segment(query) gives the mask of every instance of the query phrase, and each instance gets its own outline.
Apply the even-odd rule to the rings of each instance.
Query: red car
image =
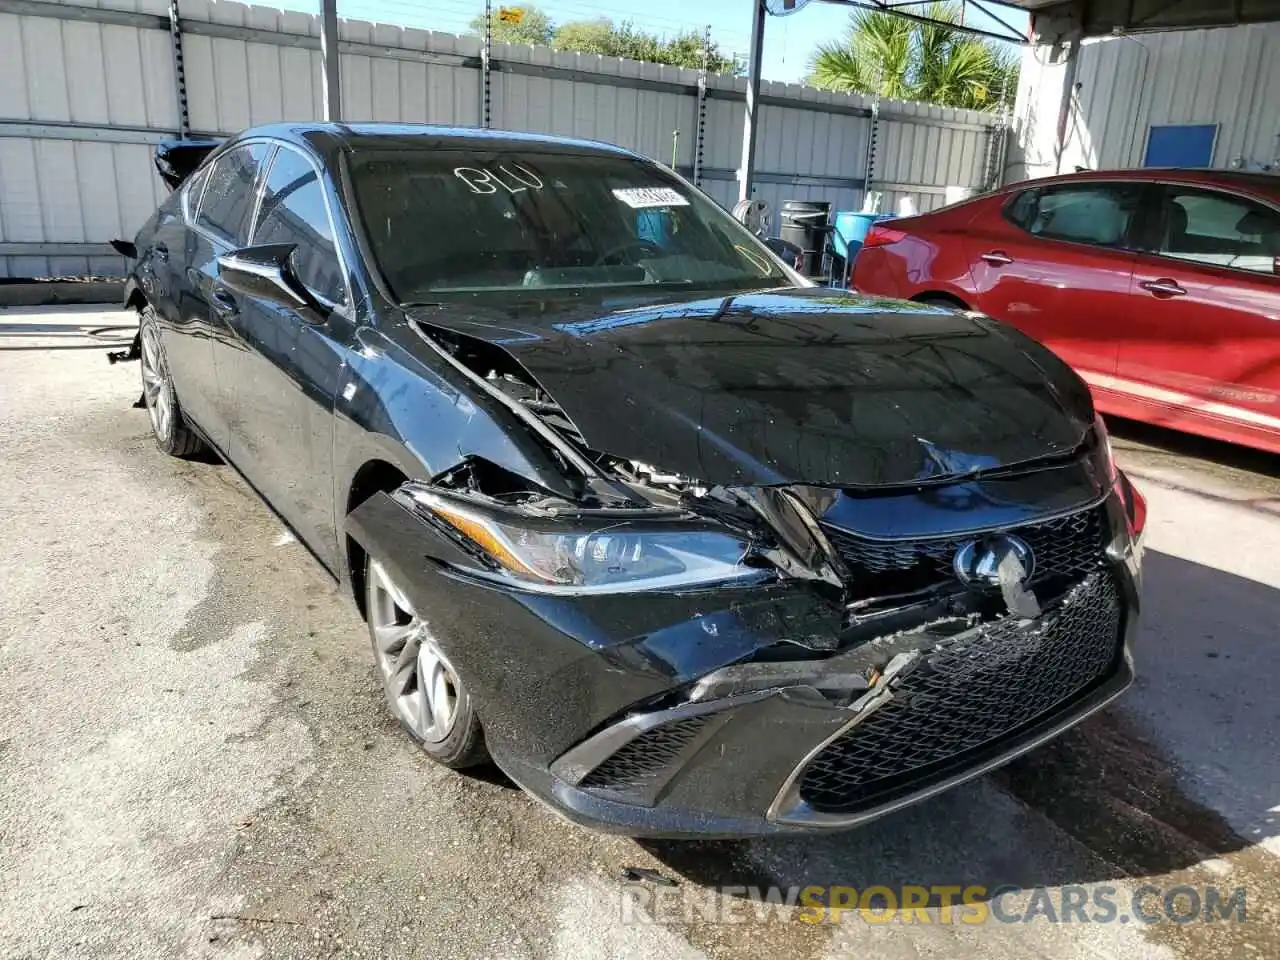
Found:
[[[1225,171],[1145,170],[1082,173],[1030,181],[919,216],[874,225],[854,263],[850,284],[860,292],[975,309],[1018,328],[1052,348],[1087,380],[1101,411],[1280,453],[1280,176]]]

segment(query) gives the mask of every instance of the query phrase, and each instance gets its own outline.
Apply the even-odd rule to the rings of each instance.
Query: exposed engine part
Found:
[[[593,453],[597,463],[622,477],[632,484],[651,489],[661,489],[680,497],[687,496],[698,498],[707,496],[711,489],[708,485],[701,481],[678,474],[664,471],[657,467],[640,461],[624,459],[609,454]]]
[[[758,514],[779,537],[785,549],[780,549],[768,558],[790,575],[804,579],[817,580],[843,591],[845,586],[844,566],[801,499],[780,488],[764,487],[735,487],[731,492]]]
[[[503,393],[519,402],[539,416],[543,421],[580,447],[585,447],[585,441],[577,428],[560,407],[546,392],[536,385],[509,373],[504,373],[492,368],[485,376],[485,380]]]
[[[609,479],[602,476],[598,468],[582,454],[578,445],[568,441],[539,415],[486,379],[487,372],[497,370],[531,386],[536,384],[532,377],[522,376],[520,364],[499,348],[475,339],[442,330],[409,318],[408,325],[426,343],[464,375],[505,406],[534,432],[563,464],[580,475],[586,487],[594,494],[599,488],[612,486]]]
[[[524,477],[513,473],[483,457],[472,456],[431,480],[434,486],[443,489],[463,492],[496,502],[507,504],[532,504],[552,496],[552,492],[537,489]]]

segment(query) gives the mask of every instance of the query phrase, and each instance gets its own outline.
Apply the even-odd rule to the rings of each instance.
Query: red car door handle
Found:
[[[992,266],[1003,266],[1014,262],[1012,258],[1004,252],[999,250],[980,254],[980,259]]]
[[[1155,280],[1139,282],[1139,286],[1158,297],[1165,298],[1185,295],[1187,291],[1174,280],[1169,278],[1160,278]]]

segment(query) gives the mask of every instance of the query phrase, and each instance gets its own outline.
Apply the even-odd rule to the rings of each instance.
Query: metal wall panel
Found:
[[[177,128],[177,102],[167,0],[81,0],[46,4],[0,0],[0,244],[77,244],[66,256],[5,256],[0,245],[0,276],[122,271],[123,260],[96,254],[112,237],[130,237],[165,194],[151,166],[151,144]],[[697,71],[534,47],[498,45],[493,49],[492,126],[612,142],[669,163],[691,175],[698,131]],[[261,123],[321,117],[319,17],[219,0],[180,0],[190,125],[196,133],[230,134]],[[478,39],[343,19],[340,26],[344,118],[477,126],[482,119]],[[756,193],[777,211],[787,199],[828,200],[836,210],[861,207],[870,121],[869,99],[767,82],[762,85]],[[874,186],[885,194],[885,210],[907,195],[923,210],[940,204],[945,185],[980,187],[984,174],[989,115],[885,100],[881,105]],[[703,188],[725,207],[736,202],[744,107],[744,79],[709,77],[704,133]]]
[[[1277,169],[1280,159],[1280,23],[1216,29],[1106,38],[1085,42],[1078,52],[1074,89],[1070,91],[1065,140],[1059,157],[1057,129],[1064,88],[1069,79],[1066,63],[1050,63],[1048,48],[1030,47],[1024,56],[1016,114],[1016,148],[1011,151],[1011,179],[1071,171],[1077,166],[1097,169],[1137,167],[1144,161],[1148,131],[1152,125],[1217,124],[1219,128],[1211,165],[1216,168]]]

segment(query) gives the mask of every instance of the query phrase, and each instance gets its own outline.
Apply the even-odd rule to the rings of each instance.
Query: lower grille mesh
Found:
[[[1110,673],[1120,644],[1121,603],[1112,577],[1101,572],[1092,576],[1069,594],[1062,604],[1034,622],[1006,618],[935,650],[918,667],[895,682],[892,699],[831,744],[811,761],[801,777],[800,797],[817,811],[833,813],[850,813],[878,796],[928,774],[930,766],[949,764],[1032,721],[1069,700]]]
[[[615,789],[633,789],[643,787],[678,756],[697,736],[709,719],[708,714],[676,720],[646,731],[625,744],[584,777],[579,786]]]

